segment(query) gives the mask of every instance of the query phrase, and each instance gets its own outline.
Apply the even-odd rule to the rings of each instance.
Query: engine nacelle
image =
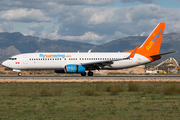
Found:
[[[65,71],[63,70],[54,70],[55,73],[65,73]]]
[[[65,72],[68,73],[84,73],[85,71],[85,67],[81,65],[77,65],[71,64],[70,65],[66,65],[65,68]]]

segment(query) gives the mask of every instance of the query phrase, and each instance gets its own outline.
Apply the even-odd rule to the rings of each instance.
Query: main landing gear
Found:
[[[88,76],[93,76],[93,72],[89,71],[88,74]],[[86,76],[86,72],[82,73],[81,72],[81,76]]]
[[[89,70],[88,75],[89,76],[93,76],[93,72],[90,72]]]
[[[86,72],[82,73],[81,72],[81,76],[86,76]]]

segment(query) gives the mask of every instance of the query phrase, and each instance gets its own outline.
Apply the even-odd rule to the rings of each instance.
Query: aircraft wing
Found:
[[[93,62],[83,63],[81,65],[86,67],[87,68],[94,68],[98,69],[99,67],[108,66],[112,66],[110,65],[114,63],[114,61],[119,61],[128,59],[133,58],[138,48],[138,46],[137,46],[128,57],[120,59],[107,60],[103,61],[97,61]]]

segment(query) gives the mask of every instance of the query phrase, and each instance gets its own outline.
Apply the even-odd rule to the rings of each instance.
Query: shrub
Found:
[[[169,84],[165,86],[163,90],[164,95],[173,95],[180,94],[180,86],[176,84]]]
[[[141,87],[140,86],[138,83],[134,82],[133,83],[132,81],[128,83],[128,90],[131,91],[139,91]]]
[[[10,91],[9,95],[12,96],[18,96],[19,94],[18,89],[16,88],[12,88]]]
[[[105,88],[106,93],[107,92],[110,92],[112,96],[113,95],[116,95],[120,92],[124,91],[124,88],[122,86],[114,85],[107,85]]]
[[[107,92],[110,92],[110,90],[112,87],[112,85],[107,85],[105,88],[106,93]]]
[[[156,89],[154,88],[156,87],[151,86],[147,86],[145,90],[146,93],[150,94],[154,93]]]
[[[60,96],[62,92],[62,89],[60,88],[56,88],[54,91],[54,95],[56,96]]]
[[[82,95],[92,96],[95,95],[95,91],[94,90],[90,88],[85,88],[87,89],[82,89],[81,92]]]
[[[111,86],[110,91],[111,95],[116,95],[120,92],[124,91],[124,88],[120,86]]]
[[[41,88],[40,92],[40,96],[51,96],[52,94],[49,89],[50,88]]]
[[[27,90],[25,89],[12,88],[9,93],[10,96],[26,96],[27,94]]]
[[[96,89],[94,90],[99,91],[103,91],[104,90],[104,86],[102,85],[96,85]]]

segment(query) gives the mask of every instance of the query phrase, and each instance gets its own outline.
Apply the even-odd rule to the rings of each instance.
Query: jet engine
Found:
[[[65,73],[85,73],[85,67],[81,65],[69,64],[71,65],[66,65],[65,68]]]

